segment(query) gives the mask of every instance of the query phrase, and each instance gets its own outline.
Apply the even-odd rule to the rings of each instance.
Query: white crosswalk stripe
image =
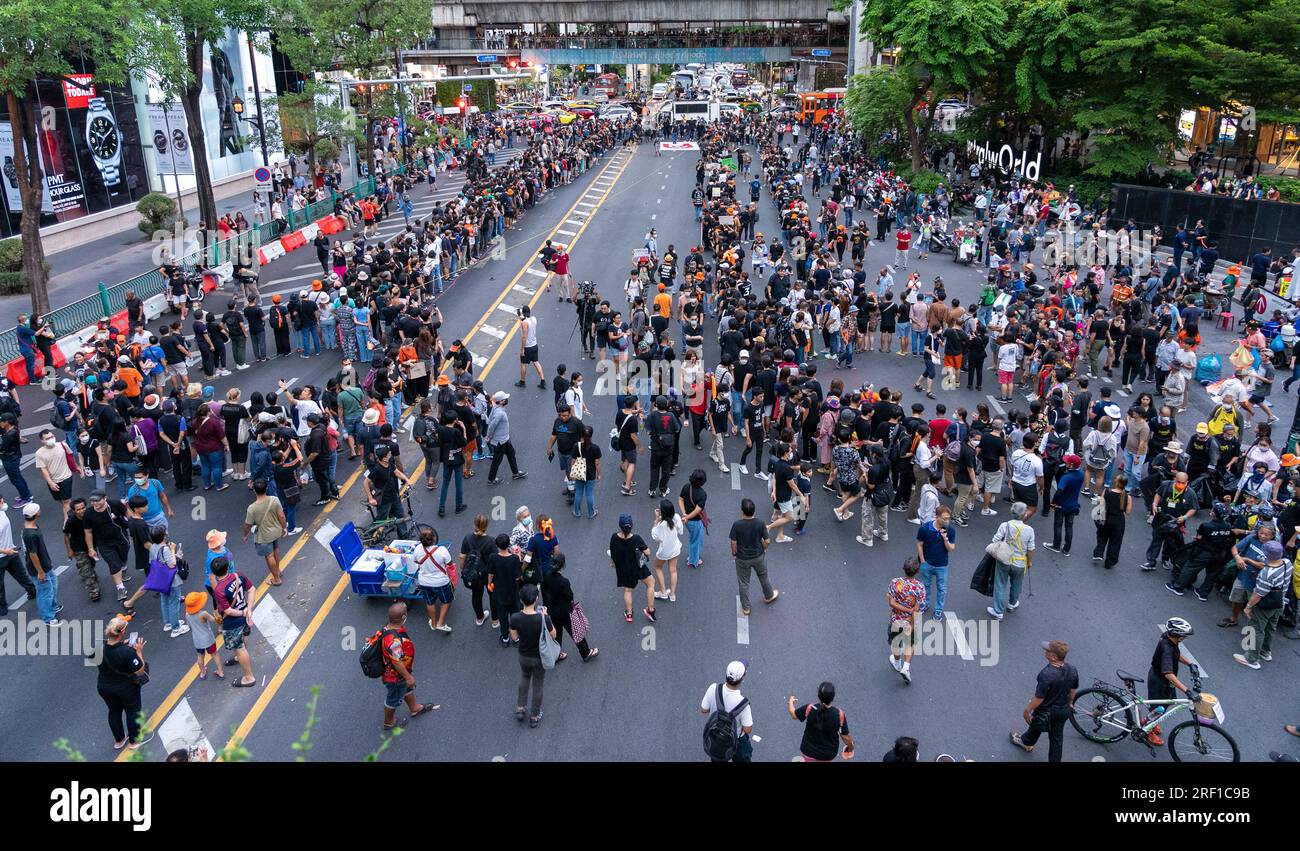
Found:
[[[275,651],[278,657],[283,659],[299,636],[300,632],[287,615],[268,592],[257,603],[254,610],[253,621],[257,626],[258,630]]]

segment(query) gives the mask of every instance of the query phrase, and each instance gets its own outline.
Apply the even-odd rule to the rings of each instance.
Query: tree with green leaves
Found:
[[[1007,41],[1008,15],[1005,0],[892,0],[894,2],[865,4],[860,19],[860,30],[876,44],[893,46],[900,50],[895,72],[900,76],[890,81],[891,89],[906,80],[911,87],[907,105],[899,117],[908,141],[913,171],[921,171],[939,99],[948,93],[969,91],[1002,60]]]
[[[34,80],[66,77],[74,71],[69,58],[80,53],[95,62],[97,84],[103,85],[125,82],[125,69],[122,61],[127,43],[123,36],[136,12],[135,6],[125,0],[5,0],[0,5],[0,95],[5,99],[13,140],[15,174],[22,203],[21,217],[22,269],[29,286],[33,313],[45,313],[49,310],[48,283],[49,275],[40,235],[41,206],[45,179],[40,159],[37,121],[54,120],[35,116]]]
[[[307,159],[311,175],[315,174],[318,162],[335,160],[346,141],[362,141],[349,112],[339,104],[337,88],[309,77],[300,92],[290,92],[277,96],[274,101],[279,117],[279,126],[268,129],[267,145],[301,155]]]
[[[287,0],[281,6],[281,19],[276,28],[278,45],[294,67],[306,73],[328,69],[339,69],[360,79],[373,79],[396,75],[400,48],[427,36],[433,26],[428,0]],[[384,88],[368,85],[354,88],[351,98],[354,108],[365,117],[363,142],[366,161],[372,175],[375,170],[374,136],[379,120],[385,114],[395,114],[399,91],[395,85]]]
[[[131,69],[153,77],[167,99],[180,98],[192,147],[200,220],[208,227],[215,227],[217,214],[207,153],[207,144],[202,120],[201,101],[204,91],[203,66],[209,51],[226,38],[227,29],[251,35],[264,27],[270,13],[269,0],[142,0],[136,5],[141,11],[132,41],[135,47]]]

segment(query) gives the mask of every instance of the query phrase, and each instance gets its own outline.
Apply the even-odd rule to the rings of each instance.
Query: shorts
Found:
[[[1008,385],[1014,383],[1015,374],[1014,371],[1007,371],[1000,369],[997,371],[999,384]]]
[[[861,491],[861,483],[856,480],[851,482],[837,481],[841,495],[852,496],[857,496]]]
[[[935,366],[931,358],[927,356],[923,358],[923,370],[922,377],[932,379],[937,376]]]
[[[478,449],[477,439],[469,440],[464,448],[465,453],[472,456]]]
[[[1231,588],[1229,595],[1229,603],[1244,604],[1249,600],[1252,592],[1247,591],[1239,580],[1235,580]]]
[[[214,642],[205,648],[196,648],[196,654],[201,657],[205,655],[215,655],[217,651],[217,644]]]
[[[278,541],[273,541],[269,543],[256,543],[255,548],[257,555],[264,557],[270,556],[278,551]]]
[[[61,502],[70,500],[72,496],[72,491],[73,477],[69,478],[57,483],[55,487],[49,489],[52,496],[56,501]]]
[[[440,586],[418,586],[423,600],[426,605],[441,604],[451,604],[454,592],[451,583]]]
[[[636,463],[637,453],[635,449],[625,449],[620,452],[621,461],[628,463]]]
[[[525,347],[520,357],[520,362],[523,364],[537,363],[538,359],[538,346]]]
[[[959,370],[961,369],[963,357],[962,355],[944,355],[943,360],[944,367]]]
[[[186,362],[183,361],[178,363],[168,363],[165,367],[165,373],[168,377],[177,376],[184,378],[188,376],[188,367]]]
[[[978,474],[978,483],[979,490],[995,494],[1000,493],[1002,489],[1003,471],[997,471],[993,472],[983,471]]]
[[[227,650],[236,651],[243,648],[247,637],[252,629],[246,624],[229,629],[223,629],[222,633],[225,646]]]
[[[779,513],[785,515],[793,515],[795,512],[796,498],[792,498],[789,500],[776,503],[776,508]]]
[[[386,693],[384,704],[385,708],[395,710],[399,708],[410,689],[404,680],[399,680],[396,682],[384,682]]]
[[[1037,485],[1024,485],[1012,482],[1012,493],[1015,500],[1023,503],[1030,507],[1036,506],[1038,502],[1039,493]]]
[[[1257,393],[1253,393],[1249,398],[1249,403],[1252,405],[1259,405],[1266,402],[1266,398],[1263,394]]]
[[[892,649],[900,651],[908,647],[916,647],[920,641],[919,631],[912,620],[896,621],[890,620],[887,630],[887,640]]]

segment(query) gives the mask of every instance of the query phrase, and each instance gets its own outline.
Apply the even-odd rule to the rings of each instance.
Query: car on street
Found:
[[[573,110],[581,108],[590,110],[596,112],[600,110],[600,105],[594,101],[584,99],[582,100],[571,100],[565,103],[565,108]]]
[[[653,84],[651,94],[653,98],[663,98],[667,97],[668,91],[668,84],[663,82]]]
[[[532,111],[536,108],[534,104],[524,101],[514,101],[504,105],[503,109],[520,114],[525,114]]]
[[[612,105],[607,107],[600,112],[600,117],[609,120],[614,120],[626,118],[636,114],[632,109],[624,105]]]

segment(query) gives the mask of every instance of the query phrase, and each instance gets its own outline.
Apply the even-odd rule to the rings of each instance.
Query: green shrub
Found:
[[[21,240],[14,238],[4,240],[0,240],[0,272],[17,272],[21,270],[22,256]]]
[[[1280,194],[1281,200],[1294,203],[1300,203],[1300,179],[1295,178],[1266,176],[1258,178],[1258,183],[1266,189],[1276,187]]]
[[[29,292],[29,289],[25,275],[20,271],[0,271],[0,295],[8,295],[23,294]]]
[[[145,234],[150,235],[161,230],[171,230],[175,224],[176,212],[176,205],[174,199],[165,194],[153,192],[146,195],[137,203],[137,211],[142,217],[137,227]]]

